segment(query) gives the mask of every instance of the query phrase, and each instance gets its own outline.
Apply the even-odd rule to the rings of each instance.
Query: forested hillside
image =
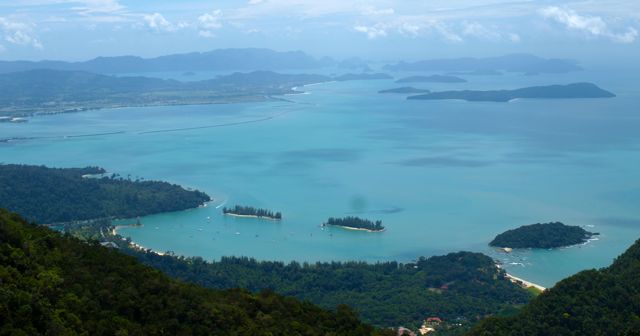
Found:
[[[247,258],[225,257],[219,262],[208,262],[200,258],[183,258],[134,250],[130,251],[144,263],[160,270],[173,277],[210,288],[230,288],[239,287],[258,292],[266,287],[280,294],[308,300],[325,308],[332,308],[342,303],[354,308],[366,322],[386,327],[403,325],[418,327],[427,316],[437,316],[452,322],[457,321],[468,325],[483,316],[497,314],[504,310],[510,310],[529,301],[531,297],[530,293],[511,283],[495,265],[492,259],[479,253],[461,252],[440,256],[419,259],[416,263],[402,264],[395,262],[372,264],[357,262],[339,262],[308,264],[272,262],[260,262]]]
[[[531,335],[573,335],[577,336],[596,335],[640,335],[640,240],[638,240],[607,269],[583,271],[562,281],[536,298],[517,315],[509,318],[490,318],[481,322],[469,335],[489,336],[512,335],[524,336]]]
[[[156,181],[136,181],[118,177],[86,178],[82,175],[105,173],[104,169],[95,167],[79,168],[49,168],[42,166],[12,165],[0,165],[0,207],[19,213],[27,219],[41,223],[50,223],[111,217],[128,218],[163,212],[183,210],[196,207],[210,200],[210,196],[198,191],[188,191],[177,185]]]
[[[133,258],[122,254],[116,250],[102,247],[96,243],[90,244],[26,222],[17,215],[0,209],[0,335],[187,335],[383,335],[385,331],[378,331],[360,322],[349,308],[341,306],[334,312],[323,310],[309,303],[290,298],[285,298],[268,291],[255,295],[242,290],[217,291],[186,284],[170,279],[156,270],[142,265]]]

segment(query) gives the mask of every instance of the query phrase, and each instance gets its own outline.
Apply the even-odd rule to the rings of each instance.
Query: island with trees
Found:
[[[408,94],[428,93],[431,91],[427,89],[422,89],[411,87],[397,87],[399,88],[395,88],[383,90],[378,91],[378,93],[389,93]]]
[[[548,223],[540,223],[522,226],[516,229],[509,230],[496,236],[489,244],[491,246],[505,248],[556,248],[579,244],[586,242],[599,233],[592,233],[578,226],[572,226],[566,225],[560,222],[552,222]]]
[[[166,212],[185,210],[197,207],[212,200],[207,194],[196,190],[188,190],[178,185],[160,181],[149,181],[129,176],[123,177],[116,174],[106,174],[105,169],[97,167],[75,168],[52,168],[41,166],[8,164],[0,166],[0,207],[19,213],[28,220],[49,224],[75,221],[92,220],[102,218],[130,218]]]
[[[567,99],[590,98],[612,98],[616,95],[591,83],[573,83],[566,85],[555,85],[528,87],[512,90],[471,90],[449,91],[433,92],[426,94],[407,97],[407,99],[415,100],[441,100],[454,99],[470,101],[505,102],[520,98],[539,99]]]
[[[385,230],[381,220],[373,221],[352,216],[342,218],[334,218],[332,217],[327,220],[327,222],[323,223],[322,226],[335,226],[353,230],[358,230],[370,232],[381,232]]]
[[[409,83],[422,82],[443,83],[464,83],[468,81],[457,76],[447,75],[431,75],[429,76],[413,76],[402,78],[397,80],[396,83]]]
[[[281,212],[274,212],[270,210],[257,208],[249,206],[244,206],[236,205],[232,208],[223,207],[223,214],[228,215],[241,217],[264,218],[274,220],[281,220],[282,216]]]

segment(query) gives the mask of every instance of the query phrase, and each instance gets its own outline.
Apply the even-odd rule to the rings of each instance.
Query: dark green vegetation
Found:
[[[352,216],[349,216],[344,218],[329,218],[326,223],[323,223],[323,225],[336,226],[347,228],[360,229],[372,231],[384,231],[385,228],[380,220],[373,222],[373,221]]]
[[[112,217],[128,218],[164,212],[183,210],[196,207],[210,200],[210,196],[198,191],[188,191],[177,185],[156,181],[130,180],[114,176],[99,178],[84,178],[83,175],[92,174],[101,174],[105,172],[102,168],[93,167],[81,168],[49,168],[42,166],[12,165],[0,165],[0,206],[19,213],[29,220],[44,223],[54,223]]]
[[[351,74],[346,74],[338,76],[333,78],[333,80],[339,81],[360,80],[373,80],[388,79],[392,79],[393,77],[387,74],[381,73],[375,73],[371,74],[365,73],[357,74],[349,73]]]
[[[429,76],[413,76],[402,78],[396,81],[396,83],[408,83],[423,82],[446,83],[463,83],[468,82],[464,79],[459,77],[447,75],[431,75]]]
[[[554,248],[579,244],[583,243],[598,233],[591,233],[578,226],[570,226],[559,222],[540,223],[522,226],[516,229],[509,230],[496,236],[488,245],[498,247],[523,248]]]
[[[402,62],[392,65],[387,65],[383,68],[387,71],[433,71],[466,72],[485,73],[488,71],[501,71],[525,73],[564,73],[581,70],[576,61],[563,59],[548,59],[526,54],[513,54],[498,57],[478,58],[436,59],[420,61],[411,63]]]
[[[396,88],[384,90],[379,91],[378,93],[394,93],[405,94],[422,93],[426,93],[430,92],[430,90],[411,87],[398,87],[400,88]]]
[[[623,254],[617,258],[610,267],[599,270],[587,270],[563,280],[539,296],[514,316],[505,318],[488,318],[477,325],[468,335],[494,336],[560,335],[588,336],[593,335],[640,335],[640,240],[638,240]]]
[[[191,258],[178,257],[134,250],[129,250],[144,263],[160,270],[173,277],[210,288],[245,288],[255,292],[268,288],[280,294],[307,300],[329,309],[339,304],[345,304],[353,308],[365,321],[384,327],[404,325],[418,328],[426,316],[438,316],[447,321],[461,321],[467,326],[481,317],[510,310],[529,301],[531,294],[504,278],[504,272],[498,269],[491,258],[479,253],[461,252],[446,255],[420,259],[414,263],[401,264],[396,262],[390,262],[371,264],[359,262],[339,262],[307,264],[260,261],[246,258],[224,257],[219,262],[208,262],[199,257]]]
[[[309,303],[279,296],[268,290],[256,295],[242,290],[217,291],[175,281],[114,249],[104,248],[95,243],[86,243],[39,226],[28,224],[16,215],[0,210],[0,322],[0,335],[252,335],[382,335],[384,331],[378,331],[360,322],[352,311],[345,306],[338,306],[336,313],[323,310]]]
[[[0,115],[24,115],[34,113],[45,113],[79,111],[88,109],[131,106],[201,104],[258,101],[269,100],[269,96],[293,93],[292,87],[332,80],[328,77],[319,75],[298,75],[282,74],[266,71],[259,71],[248,73],[236,73],[209,80],[188,82],[142,77],[117,77],[77,71],[32,70],[0,75]]]
[[[578,98],[607,98],[616,97],[613,93],[606,91],[591,83],[575,83],[566,85],[557,85],[530,87],[512,90],[500,90],[478,91],[472,90],[452,91],[434,92],[422,95],[411,96],[406,99],[429,100],[458,99],[469,101],[481,101],[504,102],[519,98],[565,99]]]
[[[254,207],[246,206],[241,206],[237,205],[233,208],[229,208],[223,207],[223,214],[246,216],[252,216],[262,218],[268,218],[278,220],[282,219],[282,216],[280,212],[273,212],[269,210],[265,209],[259,209]]]

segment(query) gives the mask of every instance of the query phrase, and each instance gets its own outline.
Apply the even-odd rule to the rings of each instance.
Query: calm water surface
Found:
[[[640,236],[640,118],[636,110],[640,92],[632,87],[634,77],[586,71],[578,74],[528,77],[517,75],[471,77],[466,84],[428,84],[415,86],[437,90],[467,88],[515,88],[530,85],[592,81],[618,94],[618,98],[597,100],[520,100],[508,103],[472,103],[460,101],[406,101],[403,95],[381,95],[378,90],[400,86],[391,80],[327,83],[304,87],[308,94],[284,96],[289,101],[227,105],[127,108],[31,118],[27,124],[0,124],[0,138],[29,138],[0,144],[0,162],[38,164],[63,167],[99,165],[114,173],[169,181],[208,192],[215,200],[205,208],[142,218],[143,227],[122,229],[120,233],[151,249],[213,259],[226,255],[243,255],[265,260],[325,261],[330,260],[409,261],[418,257],[464,250],[484,252],[504,262],[509,272],[547,286],[582,269],[606,266]],[[486,246],[497,233],[520,225],[557,220],[601,233],[599,240],[581,246],[555,250],[519,251],[505,256]],[[354,232],[335,228],[321,229],[318,225],[329,217],[351,214],[383,221],[388,230],[383,233]],[[280,222],[222,216],[220,207],[224,205],[251,205],[283,212],[284,220]]]

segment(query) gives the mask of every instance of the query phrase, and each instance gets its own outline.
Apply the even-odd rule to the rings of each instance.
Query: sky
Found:
[[[640,59],[640,0],[404,0],[400,1],[378,0],[361,1],[355,0],[227,0],[223,1],[127,0],[0,0],[0,60],[34,60],[51,59],[77,61],[101,56],[134,55],[145,57],[224,48],[259,47],[285,51],[301,50],[316,56],[328,56],[342,59],[352,57],[382,61],[403,59],[412,60],[440,57],[486,56],[525,52],[545,56],[598,60],[619,58],[629,60]]]

